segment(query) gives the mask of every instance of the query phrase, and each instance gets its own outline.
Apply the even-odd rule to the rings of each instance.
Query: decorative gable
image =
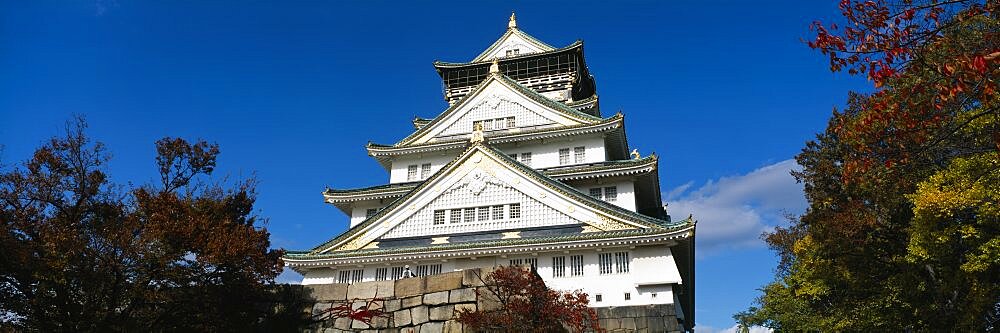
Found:
[[[586,124],[600,121],[601,119],[578,111],[562,104],[549,100],[538,94],[497,73],[489,76],[474,92],[470,94],[413,134],[399,143],[403,145],[429,143],[438,140],[455,138],[470,134],[476,122],[482,122],[487,133],[498,130],[515,130],[525,128],[559,127]]]
[[[497,58],[502,58],[554,50],[552,47],[547,47],[529,39],[523,32],[517,31],[509,32],[502,36],[498,43],[485,51],[473,61],[482,61]]]
[[[584,231],[604,231],[658,227],[642,221],[641,215],[610,205],[604,204],[523,166],[484,144],[478,143],[410,193],[392,204],[380,213],[343,235],[313,250],[319,253],[377,247],[377,238],[398,238],[523,228],[585,224]],[[460,221],[455,221],[451,212],[461,210]],[[473,216],[474,220],[466,220],[466,216]]]

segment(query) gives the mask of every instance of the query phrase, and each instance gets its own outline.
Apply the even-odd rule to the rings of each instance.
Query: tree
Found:
[[[127,188],[110,182],[106,168],[109,155],[103,144],[92,142],[85,134],[86,123],[80,118],[68,125],[66,136],[53,138],[34,153],[33,157],[19,166],[7,167],[0,172],[0,257],[0,312],[7,327],[28,331],[251,331],[272,308],[261,302],[269,297],[267,287],[281,270],[280,251],[270,249],[269,234],[253,210],[255,196],[253,179],[230,186],[201,179],[214,171],[219,146],[202,141],[192,144],[182,139],[165,138],[156,142],[157,158],[161,184]]]
[[[595,311],[587,306],[589,304],[588,295],[579,291],[561,292],[548,288],[533,269],[516,266],[502,266],[495,269],[484,277],[480,277],[485,286],[476,291],[480,306],[478,310],[461,309],[458,313],[458,321],[474,330],[484,330],[510,332],[562,332],[569,329],[575,332],[591,331],[602,332]]]
[[[804,169],[794,174],[804,185],[810,208],[790,225],[766,235],[767,244],[780,255],[776,281],[765,287],[757,305],[735,316],[743,325],[762,325],[783,330],[916,331],[971,331],[996,330],[1000,312],[1000,216],[995,208],[1000,200],[997,153],[1000,148],[1000,120],[996,80],[1000,71],[1000,1],[843,1],[839,5],[845,20],[844,25],[814,23],[816,37],[808,44],[829,57],[832,70],[867,76],[876,88],[872,94],[851,94],[844,112],[834,112],[826,131],[807,144],[797,159]]]

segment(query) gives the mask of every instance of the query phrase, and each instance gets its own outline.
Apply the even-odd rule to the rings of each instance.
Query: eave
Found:
[[[625,176],[633,176],[652,173],[656,172],[658,158],[655,154],[640,159],[613,161],[538,169],[544,174],[556,180],[563,181]],[[416,188],[421,182],[411,182],[380,185],[362,188],[348,189],[327,189],[323,194],[325,202],[335,205],[347,214],[351,214],[349,208],[351,203],[372,200],[393,199],[401,197]]]
[[[586,233],[556,237],[524,238],[495,240],[491,241],[450,244],[440,244],[428,246],[382,249],[362,249],[350,251],[336,251],[319,254],[301,251],[290,251],[282,258],[286,265],[298,268],[347,264],[357,264],[404,260],[441,259],[457,257],[487,256],[511,253],[538,252],[618,246],[631,246],[643,244],[665,244],[671,246],[681,239],[693,238],[695,221],[689,219],[669,228],[621,230]]]
[[[517,60],[534,57],[545,56],[562,53],[569,53],[573,52],[577,49],[582,48],[584,44],[582,40],[578,40],[562,48],[554,48],[549,51],[530,53],[498,58],[501,63],[508,61],[512,61]],[[435,68],[439,69],[451,69],[485,65],[489,65],[492,59],[474,59],[473,61],[467,62],[453,62],[435,61],[433,64]]]

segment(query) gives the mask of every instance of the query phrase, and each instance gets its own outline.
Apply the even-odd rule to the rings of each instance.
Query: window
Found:
[[[586,158],[585,157],[586,151],[585,147],[581,146],[579,147],[574,147],[574,162],[577,163],[584,163]]]
[[[523,259],[510,259],[509,261],[509,265],[512,266],[519,266],[523,265]]]
[[[473,129],[471,130],[476,131],[478,127],[481,131],[483,129],[482,124],[483,126],[483,122],[481,121],[473,121]]]
[[[431,165],[430,163],[426,163],[421,165],[421,169],[420,176],[421,179],[425,179],[429,177],[431,173]]]
[[[613,264],[612,259],[612,253],[599,253],[599,272],[601,275],[610,274],[612,273],[612,268]]]
[[[388,272],[389,268],[387,267],[384,267],[380,268],[376,268],[375,275],[375,280],[378,281],[383,281],[388,280]]]
[[[600,294],[596,294],[595,297],[595,302],[602,302],[602,295]]]
[[[482,121],[484,131],[488,131],[493,129],[493,123],[492,119],[488,119]]]
[[[515,122],[515,117],[511,116],[506,118],[506,127],[509,128],[514,128],[516,123]]]
[[[594,198],[599,199],[599,200],[602,199],[602,189],[600,188],[591,188],[589,191],[589,195]]]
[[[570,164],[569,153],[570,150],[567,148],[563,148],[565,149],[559,149],[559,164],[562,165],[566,165]]]
[[[363,274],[363,269],[357,269],[355,270],[343,270],[339,271],[338,278],[338,283],[348,283],[346,284],[352,283],[361,282]]]
[[[512,56],[520,54],[519,53],[519,49],[508,49],[505,54],[508,57]]]
[[[519,219],[521,216],[520,204],[518,203],[513,203],[515,204],[510,204],[509,211],[509,218],[512,219]]]
[[[505,117],[503,118],[498,118],[488,119],[473,121],[473,131],[475,131],[477,127],[481,128],[484,131],[496,130],[500,130],[509,128],[513,128],[515,124],[515,117]]]
[[[407,180],[409,181],[413,181],[417,180],[417,174],[418,166],[416,165],[409,165],[407,168]]]
[[[377,208],[366,209],[366,219],[368,219],[377,214],[378,210]]]
[[[631,293],[627,292],[625,293],[624,294],[624,300],[631,300]]]
[[[519,258],[515,259],[510,259],[509,262],[510,266],[538,267],[537,266],[537,258]]]
[[[451,224],[460,223],[461,221],[462,213],[462,209],[451,209],[450,212],[449,220]]]
[[[526,152],[521,154],[521,157],[520,162],[525,165],[527,166],[531,166],[532,157],[532,153],[530,152]]]
[[[657,293],[651,293],[651,298],[655,298],[653,299],[657,298]]]
[[[583,276],[583,255],[575,255],[570,257],[571,263],[571,276]]]
[[[495,220],[502,220],[503,218],[504,208],[501,204],[497,206],[492,206],[492,219]]]
[[[478,221],[487,221],[489,218],[489,207],[477,207],[478,217]]]
[[[617,198],[617,188],[615,187],[605,187],[604,190],[604,200],[608,202],[615,202]]]
[[[553,265],[552,263],[553,271],[553,278],[560,277],[565,277],[565,256],[558,256],[553,258]]]
[[[514,153],[509,155],[513,160],[517,161],[518,159],[518,154]]]
[[[537,268],[537,258],[526,258],[525,260],[524,258],[525,265],[535,268]]]
[[[436,210],[434,211],[433,220],[433,224],[436,225],[440,225],[445,223],[445,211],[443,210]]]
[[[629,252],[615,252],[615,273],[629,273]]]
[[[473,222],[475,217],[475,208],[465,208],[464,211],[464,222]]]
[[[402,276],[404,271],[404,267],[401,266],[391,267],[391,278],[395,280],[396,279],[400,279]]]
[[[432,265],[417,265],[415,274],[418,276],[425,276],[430,275],[441,274],[442,268],[442,264],[434,264]]]

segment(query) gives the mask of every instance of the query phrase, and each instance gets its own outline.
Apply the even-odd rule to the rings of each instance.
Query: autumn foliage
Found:
[[[501,266],[481,278],[485,286],[476,290],[480,306],[479,310],[475,311],[464,309],[458,312],[458,321],[473,330],[495,332],[562,332],[566,331],[579,332],[589,331],[602,332],[595,311],[587,306],[589,303],[587,294],[578,291],[562,292],[548,288],[533,269],[517,266]]]
[[[66,135],[51,139],[22,164],[4,167],[0,173],[0,329],[49,332],[168,331],[254,331],[272,311],[272,306],[260,304],[269,294],[267,287],[281,270],[280,251],[270,249],[269,234],[254,211],[255,193],[252,179],[228,186],[205,179],[214,170],[218,146],[200,141],[193,144],[181,139],[165,138],[155,143],[161,184],[132,187],[112,183],[106,171],[110,155],[104,146],[86,137],[82,118],[69,124]]]
[[[1000,331],[1000,174],[1000,116],[997,80],[1000,75],[1000,0],[855,1],[845,0],[839,2],[842,19],[839,24],[814,22],[815,37],[807,44],[829,58],[831,70],[866,76],[873,84],[872,93],[850,93],[846,107],[834,112],[825,131],[809,142],[796,159],[803,169],[793,175],[804,184],[810,208],[790,224],[764,236],[780,258],[775,281],[765,287],[756,305],[734,317],[744,325],[761,325],[784,331]]]

